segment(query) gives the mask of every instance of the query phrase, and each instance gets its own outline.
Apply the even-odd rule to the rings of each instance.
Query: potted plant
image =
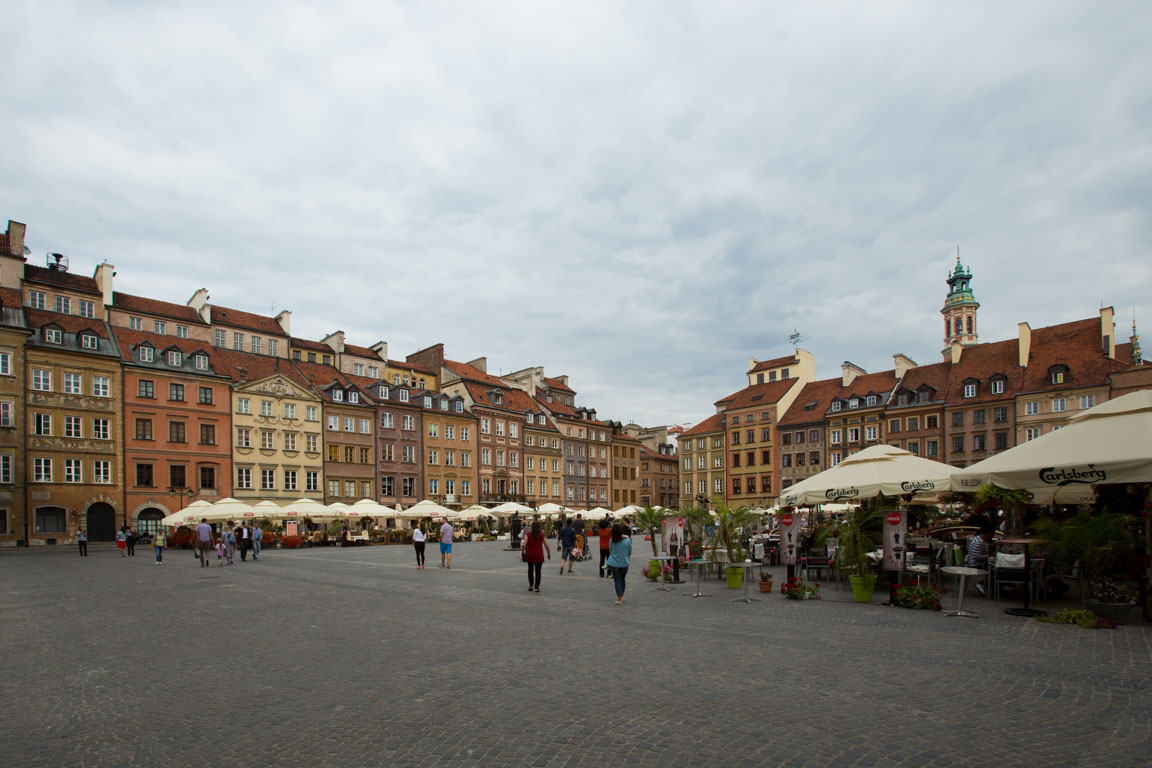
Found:
[[[821,584],[815,583],[805,582],[794,577],[789,577],[786,582],[782,585],[780,592],[786,599],[797,600],[803,600],[820,599],[819,590]]]
[[[715,514],[716,532],[713,544],[714,560],[716,549],[723,548],[730,564],[743,563],[748,555],[742,541],[745,527],[752,521],[753,515],[748,507],[732,508],[722,502],[717,502]],[[724,568],[728,589],[739,589],[742,585],[744,567],[735,565],[729,565]]]
[[[634,524],[645,532],[649,537],[654,558],[658,557],[657,535],[661,533],[664,520],[666,516],[664,510],[645,505],[634,516]],[[648,572],[654,574],[651,578],[655,579],[660,573],[660,562],[652,558],[649,562]]]
[[[759,579],[758,584],[761,593],[771,593],[773,586],[773,575],[766,569],[761,568],[759,575]]]
[[[687,508],[682,514],[685,520],[686,545],[691,559],[700,559],[703,554],[703,544],[706,527],[713,520],[710,512],[704,507],[697,506]]]
[[[877,575],[871,571],[868,555],[880,547],[882,513],[879,502],[872,502],[852,510],[839,520],[837,525],[839,545],[837,552],[837,563],[839,568],[851,568],[855,571],[849,578],[856,602],[871,603]],[[816,541],[823,543],[831,531],[830,523],[825,523],[818,532]]]
[[[1133,605],[1132,594],[1127,586],[1108,576],[1099,576],[1091,579],[1091,590],[1093,597],[1083,599],[1085,607],[1099,617],[1114,624],[1127,624],[1128,619]]]
[[[898,605],[909,608],[929,609],[938,611],[942,609],[940,598],[940,592],[933,586],[929,584],[914,583],[898,586],[894,594],[895,600]]]
[[[1094,515],[1082,512],[1062,523],[1048,517],[1035,522],[1035,530],[1044,547],[1062,555],[1067,562],[1079,561],[1082,573],[1087,577],[1089,591],[1082,590],[1085,607],[1103,616],[1096,608],[1113,603],[1120,607],[1114,609],[1116,613],[1123,612],[1125,620],[1131,606],[1131,598],[1122,584],[1113,578],[1114,566],[1119,557],[1132,550],[1136,539],[1133,533],[1131,516],[1109,512]]]

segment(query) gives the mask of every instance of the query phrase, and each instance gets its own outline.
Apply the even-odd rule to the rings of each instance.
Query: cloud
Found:
[[[205,285],[218,303],[255,311],[291,307],[296,331],[316,338],[339,327],[360,344],[386,339],[395,357],[442,340],[458,360],[487,355],[494,370],[540,365],[563,374],[602,417],[653,424],[699,421],[718,398],[742,385],[747,358],[783,355],[793,328],[801,332],[822,376],[835,376],[843,359],[883,371],[896,351],[933,363],[942,344],[939,313],[956,244],[974,272],[984,340],[1011,337],[1019,320],[1040,326],[1095,314],[1101,301],[1151,322],[1148,200],[1152,198],[1148,33],[1152,12],[1142,3],[983,4],[557,3],[384,3],[164,4],[45,2],[13,10],[1,136],[9,149],[0,160],[0,215],[26,222],[35,252],[62,251],[80,272],[105,259],[117,264],[121,289],[180,302]]]

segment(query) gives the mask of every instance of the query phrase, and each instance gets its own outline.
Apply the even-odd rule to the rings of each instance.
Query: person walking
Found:
[[[222,567],[224,564],[224,560],[226,552],[226,547],[223,536],[215,540],[215,551],[217,555],[218,565]]]
[[[126,526],[122,526],[118,532],[116,538],[116,545],[120,552],[122,557],[126,557],[127,543],[127,530]]]
[[[258,525],[254,525],[252,529],[252,547],[253,559],[254,561],[258,560],[259,553],[261,549],[262,534],[262,530]]]
[[[424,569],[425,565],[425,551],[427,538],[422,520],[413,531],[413,541],[417,562],[417,569]]]
[[[247,561],[247,555],[251,545],[251,529],[247,526],[247,522],[244,520],[238,534],[238,539],[241,561]]]
[[[136,541],[138,537],[133,528],[127,528],[126,543],[127,555],[134,557]]]
[[[237,539],[235,531],[226,528],[223,537],[225,552],[224,552],[228,565],[233,565],[237,544]]]
[[[549,560],[551,556],[550,549],[541,528],[540,523],[537,521],[532,523],[531,529],[524,537],[521,546],[523,557],[528,567],[529,591],[539,592],[542,568],[546,555]]]
[[[612,568],[616,594],[618,598],[616,604],[621,605],[624,601],[625,589],[626,585],[625,581],[630,562],[632,548],[630,538],[624,535],[624,526],[619,523],[613,525],[611,533],[610,551],[607,564]]]
[[[152,540],[156,561],[155,559],[156,564],[162,564],[163,560],[163,551],[166,545],[166,535],[164,530],[160,527],[153,536]]]
[[[582,560],[584,555],[587,551],[585,533],[585,522],[582,517],[582,514],[577,514],[575,520],[572,524],[576,539],[575,549],[577,554],[577,558]]]
[[[598,532],[600,556],[599,569],[599,573],[600,577],[606,577],[611,575],[611,570],[606,564],[610,551],[611,527],[607,519],[601,519],[600,526]]]
[[[441,566],[450,570],[452,555],[452,546],[454,530],[453,526],[446,519],[440,529],[440,538]]]
[[[567,564],[569,573],[572,573],[573,556],[573,552],[576,546],[576,534],[569,520],[565,518],[561,529],[558,536],[558,545],[561,551],[562,560],[560,570],[561,576],[564,572],[565,564]]]
[[[201,567],[205,567],[209,566],[209,551],[212,546],[213,532],[211,526],[207,523],[206,518],[202,518],[201,523],[197,526],[196,531],[197,538],[196,545],[196,549],[201,563]]]
[[[88,542],[86,531],[82,528],[77,531],[77,540],[80,556],[87,556]]]

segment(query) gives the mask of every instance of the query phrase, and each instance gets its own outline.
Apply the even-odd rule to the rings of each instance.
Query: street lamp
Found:
[[[179,498],[179,509],[185,508],[185,499],[190,500],[198,495],[197,490],[181,486],[170,486],[168,489],[170,496],[175,496]]]

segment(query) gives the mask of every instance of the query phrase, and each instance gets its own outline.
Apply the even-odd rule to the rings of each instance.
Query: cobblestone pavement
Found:
[[[852,602],[826,585],[823,601],[793,602],[772,594],[753,604],[735,603],[721,581],[705,581],[706,598],[651,591],[634,568],[625,605],[616,607],[610,580],[597,578],[593,563],[579,563],[576,575],[559,575],[556,559],[546,564],[541,594],[529,593],[519,557],[496,543],[458,543],[452,570],[441,570],[432,543],[426,570],[417,571],[408,546],[266,551],[260,561],[200,569],[189,551],[168,552],[161,567],[143,547],[133,560],[96,546],[85,560],[68,551],[0,551],[0,642],[6,665],[0,686],[0,764],[15,766],[337,766],[388,765],[674,766],[1148,766],[1152,761],[1152,631],[1145,623],[1098,632],[1010,617],[976,599],[978,620]]]

